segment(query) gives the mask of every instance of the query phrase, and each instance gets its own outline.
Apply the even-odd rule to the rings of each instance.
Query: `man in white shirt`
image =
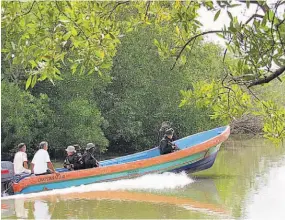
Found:
[[[32,173],[34,173],[36,175],[43,175],[52,173],[56,173],[52,163],[51,163],[49,155],[47,151],[48,147],[48,143],[45,141],[44,141],[39,144],[39,149],[34,156],[34,157],[31,163],[32,167],[31,166]]]
[[[14,165],[14,170],[15,174],[21,174],[25,173],[30,174],[31,172],[32,171],[28,169],[28,163],[26,151],[26,145],[24,143],[20,143],[18,146],[18,150],[20,150],[15,154],[13,163]]]

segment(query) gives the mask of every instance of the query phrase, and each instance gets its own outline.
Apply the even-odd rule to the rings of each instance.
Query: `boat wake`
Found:
[[[9,196],[1,198],[1,200],[13,199],[20,198],[28,198],[45,196],[57,194],[81,193],[85,192],[102,191],[107,191],[130,190],[141,190],[149,192],[158,191],[162,191],[172,189],[181,188],[185,186],[194,182],[194,180],[189,177],[186,173],[183,172],[178,174],[172,173],[154,174],[150,174],[142,176],[137,178],[120,180],[109,182],[96,183],[88,185],[84,185],[76,187],[72,187],[64,189],[58,189],[54,190],[28,194],[24,194]]]

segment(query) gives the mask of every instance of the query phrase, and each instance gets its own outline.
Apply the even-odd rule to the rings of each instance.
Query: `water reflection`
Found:
[[[285,158],[281,161],[284,163],[280,166],[278,166],[271,169],[268,175],[264,175],[263,177],[259,178],[256,188],[251,191],[248,198],[246,202],[246,207],[244,216],[249,219],[280,219],[285,220],[285,192],[284,188],[285,184]]]
[[[33,212],[35,220],[36,219],[51,219],[52,211],[50,213],[49,208],[49,206],[47,202],[45,201],[39,200],[35,200],[34,203],[34,207]]]
[[[22,218],[24,219],[28,218],[28,209],[25,208],[25,199],[16,199],[15,201],[14,199],[15,213],[17,218]]]
[[[120,217],[123,211],[125,219],[128,216],[134,218],[148,218],[154,216],[156,218],[183,217],[187,212],[189,217],[196,218],[202,216],[211,216],[222,217],[229,216],[229,212],[221,205],[215,184],[213,180],[198,180],[187,187],[164,191],[158,191],[154,192],[146,191],[95,191],[79,193],[77,192],[65,194],[57,194],[33,198],[19,199],[13,200],[17,218],[29,218],[42,219],[61,218],[116,218]],[[28,208],[33,206],[33,211],[28,217]],[[1,202],[9,202],[12,200],[5,200]],[[131,210],[136,210],[136,212],[128,212]]]

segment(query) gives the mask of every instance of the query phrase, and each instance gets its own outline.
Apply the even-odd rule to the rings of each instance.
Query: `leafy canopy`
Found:
[[[26,79],[26,88],[32,87],[39,81],[47,79],[53,82],[62,79],[63,69],[76,74],[89,74],[96,73],[101,76],[108,75],[118,46],[124,34],[143,25],[155,24],[156,29],[163,32],[167,28],[171,27],[169,33],[170,40],[159,39],[153,40],[162,59],[169,57],[173,59],[173,69],[177,63],[186,64],[187,54],[191,52],[193,45],[203,36],[210,34],[217,34],[226,41],[227,48],[225,55],[230,51],[228,56],[236,62],[229,62],[225,59],[224,76],[221,80],[206,83],[193,86],[211,93],[205,100],[204,104],[209,102],[213,103],[218,98],[219,105],[212,104],[213,117],[225,118],[225,122],[244,114],[257,112],[262,113],[264,120],[264,129],[267,137],[271,137],[273,141],[277,141],[285,137],[284,107],[274,103],[260,101],[252,91],[252,87],[270,82],[274,79],[282,80],[282,75],[285,70],[284,50],[285,34],[285,27],[284,0],[276,1],[269,4],[264,1],[214,1],[199,2],[187,0],[183,1],[178,0],[169,2],[151,1],[125,1],[99,2],[93,1],[85,2],[71,1],[59,2],[55,1],[47,2],[2,2],[2,55],[5,67],[4,76],[9,79]],[[213,19],[217,19],[222,11],[226,11],[231,21],[229,26],[219,30],[201,31],[202,24],[198,20],[198,10],[203,7],[216,12]],[[231,9],[244,6],[248,8],[254,4],[257,10],[250,17],[247,21],[243,22],[231,14]],[[182,105],[192,102],[192,97],[196,98],[201,95],[194,91],[184,91]],[[12,76],[12,71],[16,66],[18,74]],[[276,115],[277,125],[271,111]],[[255,110],[250,107],[254,106]]]

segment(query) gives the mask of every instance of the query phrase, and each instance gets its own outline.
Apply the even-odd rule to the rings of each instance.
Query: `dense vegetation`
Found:
[[[151,147],[157,143],[157,131],[163,121],[171,121],[181,137],[182,136],[216,126],[237,121],[244,116],[260,117],[265,136],[276,143],[285,137],[285,112],[284,107],[278,96],[283,96],[284,85],[274,79],[282,80],[282,75],[285,70],[284,50],[285,32],[284,13],[280,13],[284,5],[284,1],[278,1],[268,5],[264,2],[242,2],[238,5],[231,2],[197,2],[193,1],[149,2],[94,2],[39,2],[2,2],[2,41],[1,45],[2,73],[2,103],[1,134],[2,152],[12,151],[17,143],[26,142],[30,148],[35,149],[37,143],[44,139],[49,141],[53,154],[59,155],[55,149],[64,149],[68,144],[78,143],[83,145],[91,141],[97,143],[104,152],[108,145],[111,152],[128,152]],[[231,19],[230,26],[223,29],[201,32],[202,25],[198,20],[198,10],[203,7],[216,12],[214,19],[217,19],[221,11],[226,11]],[[231,14],[231,8],[256,5],[258,10],[246,22],[241,22]],[[216,46],[202,41],[202,35],[218,34],[227,41],[227,52]],[[268,93],[272,88],[261,89],[257,86],[270,82],[277,86],[279,93],[272,99]]]
[[[110,140],[109,151],[113,153],[123,153],[149,148],[156,145],[158,141],[158,131],[163,121],[171,121],[180,137],[220,125],[217,121],[209,121],[207,107],[202,111],[193,105],[183,108],[179,108],[181,96],[180,91],[191,87],[192,83],[206,77],[217,78],[222,74],[222,63],[221,48],[212,44],[200,43],[193,49],[194,53],[180,69],[170,70],[171,62],[168,58],[162,62],[151,39],[164,36],[156,32],[154,28],[149,27],[128,33],[123,39],[116,56],[109,78],[103,79],[97,75],[78,76],[66,73],[63,80],[58,82],[54,85],[48,82],[39,83],[31,90],[27,91],[19,88],[24,86],[24,82],[17,84],[4,80],[2,90],[2,113],[2,128],[3,134],[2,139],[3,151],[10,151],[17,143],[23,141],[33,148],[43,139],[48,139],[53,152],[64,153],[63,149],[69,144],[78,143],[82,145],[93,140],[99,147],[104,152]],[[41,113],[45,120],[45,126],[39,127],[29,116],[29,112],[39,112],[38,108],[42,110]],[[31,101],[26,102],[26,96],[37,101],[39,105],[31,105]],[[35,114],[34,117],[39,119],[35,122],[42,123],[43,119]],[[11,118],[22,123],[10,122]],[[21,130],[27,126],[26,134]],[[10,87],[19,92],[8,90]],[[37,133],[33,133],[33,129],[37,129]],[[13,136],[8,136],[12,130]],[[15,133],[12,129],[16,129]]]

